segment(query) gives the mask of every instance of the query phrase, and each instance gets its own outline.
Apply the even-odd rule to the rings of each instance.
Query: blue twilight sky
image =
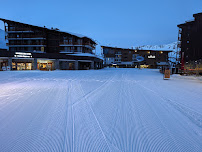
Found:
[[[177,25],[193,18],[192,15],[195,13],[202,12],[202,0],[99,0],[37,0],[0,0],[0,17],[30,24],[49,27],[59,28],[60,30],[83,34],[97,40],[101,44],[128,48],[132,46],[166,44],[177,41],[177,34],[178,32]],[[0,22],[0,28],[4,28],[2,22]]]

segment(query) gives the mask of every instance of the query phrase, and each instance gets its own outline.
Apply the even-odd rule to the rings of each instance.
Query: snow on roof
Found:
[[[157,49],[148,49],[147,49],[142,48],[138,50],[142,50],[153,51],[159,51],[172,52],[174,50],[169,50]]]
[[[147,45],[136,47],[137,49],[142,50],[147,50],[162,51],[172,51],[176,49],[177,47],[177,42],[172,42],[174,43],[163,45]]]
[[[142,46],[131,48],[123,48],[108,46],[102,46],[100,47],[111,48],[115,49],[130,50],[135,50],[150,51],[162,51],[171,52],[174,50],[171,48],[164,48],[163,46],[163,48],[155,46],[145,45],[146,46]]]
[[[85,38],[89,39],[94,42],[97,43],[94,41],[97,41],[89,37],[85,36],[81,34],[70,32],[63,31],[59,30],[57,30],[58,32],[67,33],[71,35],[73,35],[80,38]]]
[[[75,54],[65,54],[68,55],[77,56],[81,56],[94,57],[98,58],[103,60],[103,57],[92,54],[88,53],[75,53],[77,54],[73,53]]]

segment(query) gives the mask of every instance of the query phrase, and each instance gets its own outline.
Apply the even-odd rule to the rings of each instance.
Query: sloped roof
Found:
[[[137,49],[133,48],[135,49],[126,48],[122,48],[107,46],[101,46],[102,48],[106,48],[117,49],[124,50],[135,51],[133,50],[142,51],[157,51],[168,52],[172,52],[173,50],[157,49]]]
[[[58,29],[57,28],[55,29],[46,28],[44,25],[44,27],[28,24],[19,22],[6,19],[0,18],[0,20],[4,21],[5,22],[12,22],[25,25],[37,28],[45,29],[46,30],[58,32],[67,34],[80,38],[84,38],[88,39],[94,43],[94,44],[98,44],[94,41],[96,40],[93,40],[93,39],[83,35],[74,33],[61,31]]]

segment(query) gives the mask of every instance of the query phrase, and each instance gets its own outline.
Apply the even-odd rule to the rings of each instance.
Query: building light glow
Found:
[[[33,55],[30,53],[19,52],[15,52],[16,55],[19,55],[17,54],[22,55]]]
[[[32,54],[30,53],[19,52],[15,52],[15,53],[14,57],[25,58],[32,58]]]

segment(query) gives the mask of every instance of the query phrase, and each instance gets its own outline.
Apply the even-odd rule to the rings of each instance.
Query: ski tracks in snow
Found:
[[[0,88],[4,88],[0,93],[0,151],[56,151],[79,152],[94,151],[92,152],[109,151],[111,152],[122,151],[128,152],[139,151],[202,151],[202,115],[199,110],[202,97],[199,90],[184,89],[190,84],[194,88],[193,82],[185,83],[181,79],[179,82],[175,80],[176,85],[170,85],[175,81],[163,81],[161,74],[153,70],[123,69],[105,69],[103,70],[78,71],[32,72],[15,73],[10,72],[7,80],[5,74],[0,84]],[[192,104],[188,99],[179,100],[182,96],[175,95],[176,90],[180,95],[184,90],[188,96],[194,95]],[[197,83],[197,88],[202,88]],[[21,78],[22,75],[25,79]]]

